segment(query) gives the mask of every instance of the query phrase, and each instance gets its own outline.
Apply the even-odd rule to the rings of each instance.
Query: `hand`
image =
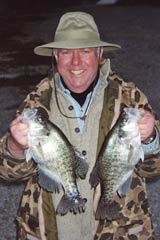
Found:
[[[23,156],[24,150],[24,149],[28,148],[28,139],[27,135],[28,131],[28,125],[27,123],[22,121],[20,117],[18,117],[12,121],[10,125],[10,132],[11,134],[8,140],[8,145],[9,151],[15,156],[19,156],[17,157]]]
[[[153,114],[149,111],[142,109],[139,110],[143,113],[141,114],[143,114],[141,118],[138,123],[140,131],[141,139],[141,141],[145,143],[148,142],[151,137],[155,135],[155,118]]]

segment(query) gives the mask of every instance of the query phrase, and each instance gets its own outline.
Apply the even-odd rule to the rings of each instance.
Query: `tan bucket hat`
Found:
[[[51,56],[52,54],[52,49],[57,49],[61,48],[68,49],[84,48],[93,47],[104,47],[105,52],[106,51],[112,51],[121,48],[119,45],[106,42],[105,42],[100,39],[100,35],[96,24],[93,17],[89,14],[84,12],[67,12],[61,17],[57,28],[55,34],[54,41],[37,47],[34,50],[35,54],[45,56]]]

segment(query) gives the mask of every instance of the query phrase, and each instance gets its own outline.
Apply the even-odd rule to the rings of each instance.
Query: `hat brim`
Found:
[[[108,43],[109,42],[98,41],[90,42],[92,41],[87,41],[81,40],[83,41],[67,41],[69,42],[64,41],[50,42],[50,43],[35,47],[34,49],[34,53],[37,55],[46,56],[52,56],[52,50],[55,49],[69,49],[84,48],[99,47],[103,47],[105,52],[110,51],[114,51],[120,49],[121,47],[120,45]]]

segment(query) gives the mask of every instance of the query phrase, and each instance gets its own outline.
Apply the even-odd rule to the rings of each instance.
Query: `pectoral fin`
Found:
[[[41,167],[38,167],[39,184],[40,186],[50,192],[59,193],[61,189],[62,188],[60,183],[57,182],[57,181],[50,177],[48,175]]]

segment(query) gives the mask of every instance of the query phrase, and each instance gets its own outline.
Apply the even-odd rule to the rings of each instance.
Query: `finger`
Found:
[[[22,121],[20,117],[18,117],[12,121],[10,125],[10,128],[14,129],[15,128],[19,128],[19,131],[21,129],[25,129],[29,126],[28,125],[26,122]]]

